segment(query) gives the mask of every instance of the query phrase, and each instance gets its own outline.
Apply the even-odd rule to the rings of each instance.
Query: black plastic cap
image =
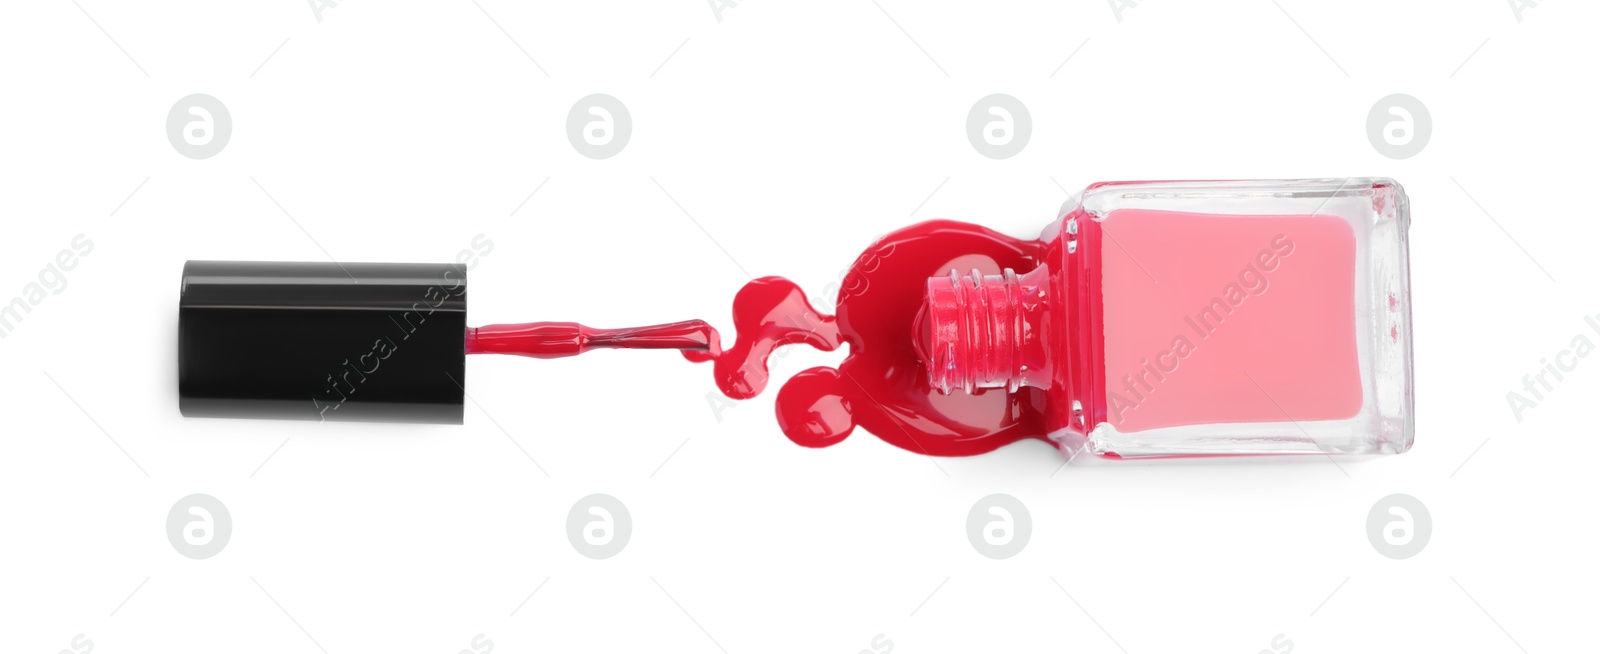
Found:
[[[190,261],[184,266],[179,319],[179,406],[183,416],[461,424],[463,418],[465,339],[467,299],[466,267],[458,264],[317,263]]]

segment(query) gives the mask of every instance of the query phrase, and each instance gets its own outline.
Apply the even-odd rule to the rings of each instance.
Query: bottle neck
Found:
[[[949,275],[928,278],[918,351],[927,370],[931,387],[947,395],[958,388],[969,393],[1001,387],[1012,393],[1021,387],[1048,388],[1051,379],[1045,342],[1046,311],[1048,295],[1048,271],[1043,265],[1021,276],[1008,268],[998,275],[984,275],[976,270],[965,276],[952,269]]]

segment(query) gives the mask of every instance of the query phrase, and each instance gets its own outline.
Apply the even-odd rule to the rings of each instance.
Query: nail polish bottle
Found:
[[[955,268],[928,279],[915,345],[933,391],[944,394],[1030,393],[1042,399],[1043,429],[1066,453],[1080,449],[1115,457],[1291,453],[1398,453],[1409,449],[1414,434],[1407,247],[1408,201],[1400,186],[1388,178],[1282,181],[1128,182],[1093,184],[1044,231],[1036,267],[989,273]]]

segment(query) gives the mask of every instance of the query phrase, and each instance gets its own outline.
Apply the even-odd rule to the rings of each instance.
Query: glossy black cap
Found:
[[[179,406],[183,416],[461,424],[463,418],[465,339],[467,298],[466,267],[460,264],[319,263],[190,261],[184,266],[179,315]]]

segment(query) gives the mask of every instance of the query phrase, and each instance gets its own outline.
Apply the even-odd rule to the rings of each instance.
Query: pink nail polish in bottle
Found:
[[[1117,457],[1287,453],[1396,453],[1408,450],[1414,436],[1407,248],[1408,200],[1399,185],[1388,179],[1108,183],[1094,185],[1043,234],[1044,255],[1034,270],[988,274],[953,270],[929,279],[918,349],[933,388],[944,393],[1042,391],[1044,428],[1065,452],[1086,445],[1090,452]]]

